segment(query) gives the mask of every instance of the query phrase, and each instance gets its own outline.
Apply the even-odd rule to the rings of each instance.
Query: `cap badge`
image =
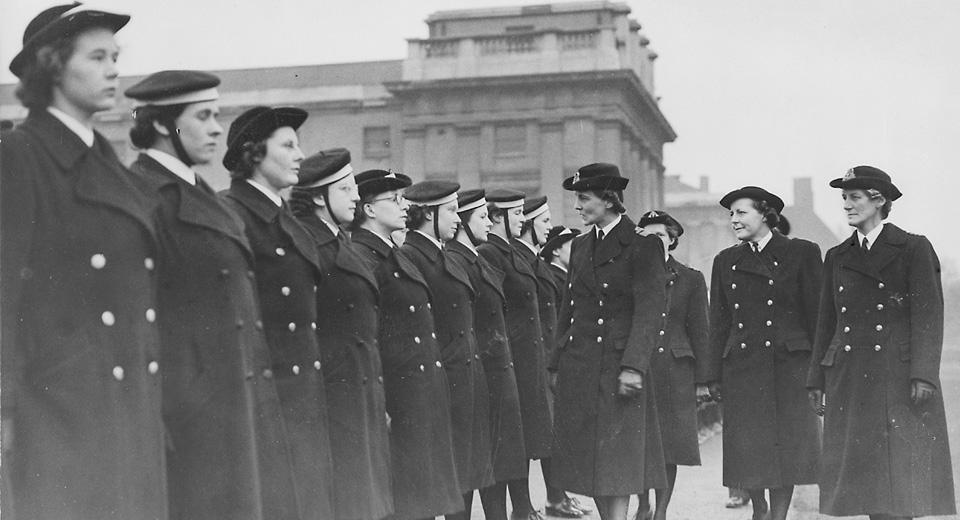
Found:
[[[843,178],[844,181],[848,181],[856,178],[856,176],[855,172],[853,168],[850,168],[846,173]]]
[[[579,172],[575,172],[573,176],[573,184],[579,183],[580,179],[580,172],[578,171]]]

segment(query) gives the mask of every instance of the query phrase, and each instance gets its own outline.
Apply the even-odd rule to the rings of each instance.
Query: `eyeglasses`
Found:
[[[390,197],[378,198],[370,200],[371,203],[381,201],[392,201],[398,205],[402,205],[403,199],[404,201],[402,194],[398,193]]]

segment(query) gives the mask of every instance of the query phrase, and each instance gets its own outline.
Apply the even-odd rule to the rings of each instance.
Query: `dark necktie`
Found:
[[[861,243],[861,248],[863,253],[865,254],[869,253],[869,246],[868,248],[869,240],[865,237],[864,237]]]
[[[597,233],[597,240],[598,242],[603,240],[605,236],[605,234],[603,230],[601,229],[599,229]]]
[[[754,253],[759,255],[760,251],[759,245],[755,242],[751,242],[751,247]]]

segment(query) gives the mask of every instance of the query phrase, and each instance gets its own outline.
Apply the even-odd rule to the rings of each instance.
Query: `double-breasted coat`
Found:
[[[520,401],[526,456],[530,459],[550,457],[554,439],[553,426],[548,402],[547,367],[539,309],[538,282],[536,275],[530,265],[513,245],[496,235],[490,233],[488,242],[479,246],[478,251],[493,266],[504,273],[503,290],[506,302],[505,313],[508,339],[514,361]]]
[[[724,425],[723,446],[723,482],[725,486],[748,489],[770,488],[815,483],[820,449],[819,422],[808,403],[805,381],[816,324],[822,264],[819,246],[806,240],[786,237],[772,230],[773,236],[758,255],[747,242],[723,250],[714,259],[711,284],[710,337],[709,362],[705,379],[722,383]]]
[[[536,276],[537,284],[538,307],[541,325],[542,341],[547,365],[556,349],[557,327],[560,300],[558,298],[559,289],[556,285],[556,278],[551,272],[548,264],[535,253],[531,248],[521,241],[516,239],[510,242],[516,251],[527,261]],[[551,392],[547,392],[548,397]]]
[[[686,465],[700,465],[695,385],[704,382],[708,357],[709,341],[707,287],[702,273],[683,264],[670,256],[667,261],[666,307],[661,316],[661,330],[665,331],[652,357],[650,374],[655,394],[665,462],[669,464]]]
[[[649,382],[650,358],[660,339],[660,316],[664,309],[666,278],[662,243],[657,238],[637,236],[632,221],[625,216],[602,240],[598,240],[593,229],[574,239],[572,243],[568,288],[570,300],[562,303],[559,323],[566,328],[550,367],[557,372],[556,421],[557,445],[552,464],[554,486],[590,496],[623,496],[665,486],[666,478],[654,397]],[[625,367],[644,374],[644,390],[628,398],[618,394],[618,375]]]
[[[2,138],[0,241],[0,276],[2,312],[2,411],[6,428],[12,419],[13,445],[4,458],[4,478],[10,477],[15,511],[6,503],[3,510],[20,518],[81,519],[119,517],[135,519],[165,518],[167,514],[165,459],[161,404],[159,334],[156,321],[156,234],[150,214],[153,203],[137,180],[121,165],[106,139],[97,133],[92,148],[47,111],[32,110],[25,122]]]
[[[334,499],[336,519],[376,519],[385,517],[393,511],[389,441],[387,429],[383,373],[377,341],[378,333],[379,289],[374,275],[340,232],[339,237],[307,207],[294,211],[316,241],[321,271],[317,286],[317,334],[326,389],[330,427],[330,440],[334,466]]]
[[[869,252],[863,253],[857,241],[857,234],[828,251],[825,262],[817,332],[807,385],[811,388],[823,389],[826,396],[823,447],[820,477],[820,511],[833,516],[876,514],[909,517],[955,514],[954,490],[942,393],[938,391],[929,401],[919,406],[911,401],[911,380],[924,380],[940,389],[939,369],[943,338],[943,303],[939,260],[928,239],[886,223]]]
[[[316,336],[316,294],[314,290],[319,272],[319,263],[316,248],[310,235],[299,223],[286,205],[278,206],[245,180],[234,180],[229,189],[221,194],[224,201],[243,219],[245,232],[253,252],[261,318],[255,325],[264,331],[270,353],[271,371],[280,402],[293,473],[292,486],[287,489],[272,491],[270,495],[286,498],[274,507],[283,507],[284,516],[323,519],[333,517],[332,490],[334,478],[328,433],[329,425],[321,362]],[[284,487],[284,480],[260,483],[265,488]]]
[[[379,346],[385,381],[386,407],[391,419],[390,433],[395,512],[394,517],[400,519],[430,518],[463,510],[464,506],[455,466],[450,413],[450,393],[436,337],[429,286],[415,265],[403,253],[367,229],[360,228],[352,233],[352,244],[377,278],[380,290]]]
[[[457,241],[451,241],[446,246],[451,260],[459,264],[468,275],[475,290],[474,313],[477,346],[486,376],[490,403],[490,424],[494,478],[498,482],[527,478],[528,465],[524,447],[522,420],[515,368],[506,330],[506,322],[504,317],[505,301],[503,291],[503,273],[492,266],[474,250]]]
[[[407,235],[401,250],[417,267],[429,286],[432,296],[432,307],[438,342],[450,389],[452,433],[456,463],[462,494],[494,484],[491,456],[492,452],[489,425],[489,392],[475,337],[474,304],[476,293],[466,272],[423,234],[412,230]]]

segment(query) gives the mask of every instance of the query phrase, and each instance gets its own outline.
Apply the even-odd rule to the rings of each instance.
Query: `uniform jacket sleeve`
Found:
[[[701,384],[709,382],[708,360],[709,356],[709,328],[707,288],[703,274],[698,271],[691,271],[694,284],[690,294],[690,300],[687,307],[687,315],[685,319],[687,334],[696,359],[695,370],[695,382]]]
[[[808,339],[813,343],[815,336],[820,302],[821,284],[823,269],[822,255],[819,246],[815,243],[803,241],[804,247],[803,257],[800,267],[799,278],[800,296],[801,300],[799,303],[803,313],[803,322],[806,329]]]
[[[816,328],[813,344],[813,350],[810,360],[810,365],[806,385],[809,389],[823,389],[825,385],[823,368],[820,364],[823,358],[835,332],[837,319],[832,290],[834,286],[833,275],[835,258],[833,249],[827,253],[822,271],[819,301],[819,311],[817,315]]]
[[[666,297],[666,271],[663,244],[657,237],[645,236],[635,240],[636,256],[631,264],[633,307],[632,323],[620,367],[645,373],[649,367],[651,353],[659,327],[660,315],[665,307]]]
[[[709,322],[710,328],[708,353],[703,378],[708,382],[720,381],[721,377],[721,365],[723,353],[730,331],[730,313],[723,289],[721,278],[722,264],[721,253],[715,257],[712,268],[712,278],[710,292],[710,317]]]
[[[939,371],[943,341],[944,310],[940,263],[937,255],[926,237],[913,237],[909,261],[908,281],[910,306],[911,334],[910,340],[911,362],[910,375],[912,379],[919,379],[939,387]]]

